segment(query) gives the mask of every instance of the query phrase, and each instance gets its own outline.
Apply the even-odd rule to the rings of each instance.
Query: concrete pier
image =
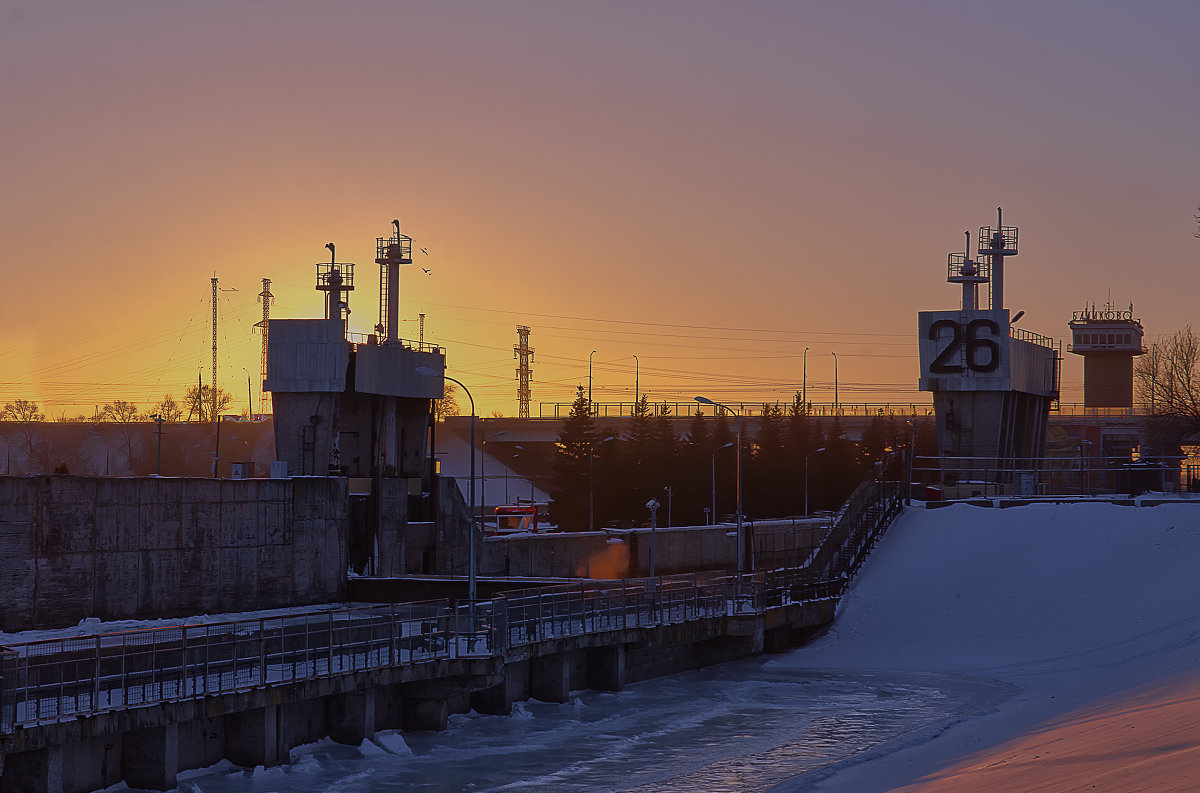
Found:
[[[179,768],[179,742],[178,727],[175,723],[162,726],[145,728],[123,735],[121,760],[124,780],[130,787],[155,790],[170,790],[176,786],[176,775]]]
[[[332,695],[326,699],[327,722],[329,737],[339,743],[358,746],[366,739],[373,739],[375,732],[375,705],[376,697],[374,688],[369,690]]]
[[[226,746],[226,757],[235,764],[250,767],[263,766],[268,767],[280,764],[280,755],[278,737],[278,705],[270,704],[265,706],[229,715],[225,720]]]
[[[569,654],[562,652],[530,659],[530,697],[545,702],[559,703],[568,702],[571,679],[571,660]]]
[[[587,652],[587,678],[588,688],[601,691],[618,691],[625,687],[626,681],[626,661],[625,646],[620,644],[590,648]]]

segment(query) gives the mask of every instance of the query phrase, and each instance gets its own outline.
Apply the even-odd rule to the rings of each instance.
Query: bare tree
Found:
[[[0,419],[15,422],[22,438],[22,446],[25,453],[26,463],[26,471],[31,473],[37,435],[36,431],[37,425],[45,421],[45,416],[35,401],[19,400],[6,404],[0,414]]]
[[[140,419],[139,411],[135,403],[118,400],[103,406],[101,413],[103,421],[119,425],[119,431],[126,460],[125,467],[132,471],[132,449],[135,433],[136,422]]]
[[[154,406],[152,413],[162,419],[163,423],[176,423],[182,420],[183,416],[183,407],[176,402],[171,394],[166,394],[161,402]]]
[[[194,417],[201,422],[212,421],[213,397],[211,386],[191,386],[185,391],[184,403],[188,408],[188,418],[189,422]],[[216,391],[216,411],[218,415],[233,402],[233,396],[223,388],[218,387]]]
[[[103,406],[101,410],[101,415],[104,421],[125,424],[132,422],[137,421],[139,416],[139,411],[135,403],[118,400]]]
[[[1135,368],[1135,383],[1138,399],[1148,415],[1148,427],[1156,434],[1175,443],[1186,441],[1200,435],[1200,340],[1190,325],[1170,336],[1152,343],[1145,354],[1137,362]]]
[[[461,409],[456,400],[456,395],[458,388],[456,384],[446,380],[444,386],[444,397],[441,399],[434,400],[434,417],[435,421],[443,421],[448,417],[456,416],[460,415]]]

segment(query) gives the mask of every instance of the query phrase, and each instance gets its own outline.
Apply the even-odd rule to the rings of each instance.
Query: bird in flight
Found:
[[[424,274],[429,275],[431,274],[431,269],[429,268],[422,268]]]
[[[421,252],[426,255],[429,255],[427,249],[423,247],[419,249],[421,250]]]

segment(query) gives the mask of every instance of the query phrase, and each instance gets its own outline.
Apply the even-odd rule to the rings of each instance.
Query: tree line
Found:
[[[655,411],[643,395],[637,402],[625,433],[606,437],[596,426],[589,401],[581,385],[557,439],[551,488],[550,519],[563,530],[647,525],[651,516],[647,501],[658,500],[657,525],[702,525],[709,521],[718,522],[736,513],[737,417],[718,408],[716,417],[692,414],[685,435],[675,435],[676,417],[658,405]],[[825,433],[797,394],[789,404],[764,404],[752,436],[744,427],[741,445],[743,515],[752,518],[780,517],[836,509],[887,452],[906,450],[914,429],[903,416],[877,415],[858,442],[847,439],[836,416]],[[932,438],[932,424],[917,433]]]
[[[182,401],[177,401],[172,394],[165,394],[162,400],[143,411],[135,402],[118,400],[102,405],[97,405],[93,413],[69,416],[64,413],[49,418],[36,401],[19,399],[6,403],[0,411],[0,421],[27,423],[51,421],[63,423],[111,423],[124,424],[154,420],[160,417],[164,423],[176,423],[188,421],[205,422],[212,420],[213,404],[213,389],[209,386],[193,386],[185,390]],[[234,396],[219,386],[216,390],[216,409],[218,414],[223,413],[234,402]]]

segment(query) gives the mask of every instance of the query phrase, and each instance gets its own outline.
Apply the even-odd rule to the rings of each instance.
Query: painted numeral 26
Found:
[[[990,319],[974,319],[964,326],[953,320],[944,319],[932,322],[927,336],[930,340],[937,341],[941,330],[947,328],[951,330],[949,341],[930,365],[930,372],[936,374],[961,373],[964,367],[956,362],[959,349],[965,347],[966,368],[978,373],[987,373],[995,371],[999,365],[999,346],[994,338],[980,338],[980,331],[986,329],[992,337],[998,337],[1000,332],[998,324]],[[986,350],[986,356],[981,352]]]

